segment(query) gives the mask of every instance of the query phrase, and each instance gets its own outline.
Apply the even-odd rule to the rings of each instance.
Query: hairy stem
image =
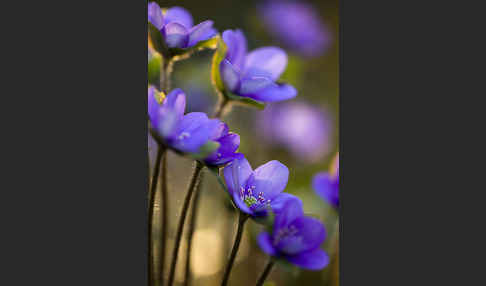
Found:
[[[203,168],[203,164],[197,161],[196,166],[193,173],[183,205],[181,215],[179,219],[176,235],[175,244],[172,255],[172,258],[170,266],[169,278],[168,282],[168,286],[172,286],[174,281],[176,264],[177,264],[178,252],[180,245],[183,230],[185,221],[189,207],[192,196],[196,188],[201,172]]]
[[[242,236],[245,222],[246,222],[249,217],[250,216],[240,211],[239,214],[239,218],[237,232],[236,236],[229,260],[225,270],[221,286],[226,286],[228,282],[231,271],[238,251]]]
[[[167,239],[168,219],[167,220],[168,215],[167,180],[167,156],[164,156],[162,163],[161,176],[162,180],[161,185],[160,221],[161,225],[160,229],[161,231],[160,236],[159,259],[160,263],[159,267],[159,271],[157,279],[157,285],[163,285],[164,270],[165,260],[166,243]]]
[[[258,280],[256,286],[262,286],[273,267],[275,262],[274,261],[272,258],[271,256],[262,274]]]
[[[217,118],[221,118],[224,114],[223,115],[224,110],[229,103],[229,101],[224,95],[219,102],[219,103],[216,107],[215,111],[214,112],[214,117]]]
[[[196,227],[197,215],[198,210],[201,197],[201,193],[202,183],[204,177],[204,173],[201,174],[200,183],[199,183],[193,200],[192,209],[189,225],[187,243],[187,251],[185,265],[185,272],[184,285],[189,285],[190,279],[190,261],[192,250],[192,245],[193,235]]]
[[[149,196],[148,224],[148,267],[149,285],[154,285],[155,282],[154,277],[155,270],[154,263],[153,237],[153,221],[156,192],[159,175],[160,163],[162,158],[166,152],[164,148],[159,144],[156,156],[156,160],[152,176],[152,181]]]
[[[161,91],[162,91],[167,94],[170,92],[171,86],[171,80],[170,76],[172,72],[173,68],[173,60],[163,58],[163,67],[161,72],[160,85]]]

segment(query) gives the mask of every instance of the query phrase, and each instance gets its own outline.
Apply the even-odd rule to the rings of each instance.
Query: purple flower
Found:
[[[322,172],[315,175],[313,179],[312,185],[316,193],[322,198],[329,203],[335,208],[339,208],[339,154],[337,154],[332,165],[332,172]]]
[[[331,41],[331,36],[325,25],[321,22],[320,17],[315,8],[311,4],[300,1],[293,2],[289,1],[266,1],[264,4],[260,5],[259,10],[260,15],[269,31],[274,37],[278,39],[291,49],[307,57],[313,57],[318,56],[325,52],[330,45]]]
[[[315,162],[320,160],[329,153],[332,146],[331,138],[333,126],[328,114],[321,109],[304,102],[284,102],[286,103],[272,104],[266,107],[264,111],[260,113],[257,121],[259,133],[266,142],[282,146],[290,150],[295,157],[303,161]]]
[[[214,142],[218,144],[218,148],[203,159],[206,164],[215,166],[224,164],[242,155],[236,152],[239,146],[240,140],[239,135],[228,131],[228,125],[218,119],[209,119],[205,113],[199,112],[194,112],[184,115],[186,100],[184,92],[180,89],[173,89],[166,98],[162,99],[160,104],[157,98],[160,95],[154,87],[149,87],[148,92],[148,114],[153,130],[155,130],[165,145],[181,152],[195,154],[201,151],[201,147],[210,142]]]
[[[229,192],[235,204],[241,211],[254,217],[261,217],[266,216],[268,209],[275,207],[277,210],[281,208],[282,203],[291,195],[285,194],[281,194],[285,188],[288,181],[289,171],[287,167],[278,161],[271,161],[253,170],[249,163],[244,156],[240,156],[225,167],[223,171],[226,184]]]
[[[225,164],[243,155],[240,153],[236,153],[236,151],[239,147],[240,141],[240,136],[235,133],[229,132],[228,126],[224,122],[220,122],[219,128],[210,136],[209,140],[216,142],[220,144],[219,148],[204,159],[206,164],[216,166]]]
[[[193,27],[193,20],[191,14],[183,8],[179,7],[173,7],[168,9],[164,12],[155,1],[148,4],[148,21],[160,30],[165,40],[165,42],[169,48],[180,48],[182,49],[192,47],[198,43],[198,42],[208,40],[217,34],[217,32],[213,27],[213,21],[209,20],[204,21]]]
[[[276,214],[271,233],[265,232],[260,233],[257,239],[259,245],[262,250],[269,255],[284,259],[302,268],[310,270],[320,270],[327,266],[329,262],[329,256],[319,247],[326,238],[326,231],[322,223],[316,219],[303,215],[302,203],[300,199],[294,198],[286,201],[280,213]]]
[[[263,47],[247,53],[247,45],[246,38],[240,30],[225,30],[222,36],[223,40],[228,47],[226,55],[220,65],[220,71],[222,80],[226,88],[231,92],[239,96],[251,98],[258,101],[265,102],[270,102],[286,100],[294,97],[298,94],[295,88],[287,84],[280,84],[276,82],[285,69],[287,64],[287,55],[282,49],[275,47]]]
[[[185,105],[186,101],[184,92],[179,89],[175,89],[169,93],[167,97],[160,103],[155,97],[159,95],[154,87],[149,87],[148,92],[148,114],[152,127],[162,139],[167,146],[182,152],[193,153],[197,153],[201,147],[209,141],[211,135],[215,133],[220,127],[220,121],[216,119],[209,119],[205,113],[195,112],[184,115]]]

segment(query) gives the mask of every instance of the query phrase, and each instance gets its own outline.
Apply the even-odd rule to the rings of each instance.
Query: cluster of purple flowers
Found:
[[[226,123],[217,118],[209,118],[204,112],[191,112],[186,114],[186,95],[180,88],[160,91],[154,86],[150,85],[148,89],[148,116],[151,134],[161,148],[170,149],[180,154],[191,156],[206,166],[213,168],[223,167],[223,174],[227,189],[234,204],[241,213],[260,222],[268,223],[271,230],[260,234],[257,242],[264,252],[273,257],[286,260],[304,269],[317,270],[324,268],[329,262],[328,256],[320,247],[326,237],[326,230],[321,222],[304,214],[301,200],[296,196],[283,192],[287,185],[289,174],[288,168],[278,161],[274,160],[253,169],[243,154],[237,152],[240,144],[240,135],[230,132]],[[246,38],[241,30],[225,30],[221,37],[226,52],[217,66],[225,91],[237,97],[250,99],[261,102],[276,102],[294,98],[298,93],[292,85],[278,82],[287,65],[287,54],[279,47],[264,47],[248,52]],[[213,22],[208,20],[194,26],[191,14],[180,6],[162,10],[154,1],[148,4],[148,21],[159,30],[164,45],[170,49],[188,49],[203,41],[219,36],[213,26]],[[319,174],[314,178],[314,187],[317,193],[334,205],[339,205],[337,190],[338,170],[337,175]]]

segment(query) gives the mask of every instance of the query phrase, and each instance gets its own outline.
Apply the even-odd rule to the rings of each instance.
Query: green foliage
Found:
[[[153,85],[158,86],[160,78],[160,76],[162,65],[162,58],[160,54],[153,52],[154,53],[150,53],[150,57],[148,61],[148,82]]]
[[[221,77],[219,69],[220,64],[225,57],[227,50],[227,46],[219,35],[215,38],[217,39],[217,47],[212,59],[211,75],[211,79],[214,86],[218,92],[224,93],[225,88],[223,83]]]

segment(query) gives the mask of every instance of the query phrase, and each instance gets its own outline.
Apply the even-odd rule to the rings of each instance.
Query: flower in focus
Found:
[[[209,140],[219,143],[219,148],[204,159],[206,164],[216,166],[225,164],[243,155],[240,153],[236,153],[236,151],[239,147],[240,141],[240,136],[237,134],[229,131],[228,127],[225,123],[220,121],[219,128],[210,136]]]
[[[282,204],[290,195],[282,193],[286,186],[288,181],[289,171],[287,167],[281,163],[275,160],[267,163],[253,170],[249,163],[244,156],[240,156],[225,167],[223,171],[226,184],[229,192],[235,204],[241,211],[254,217],[263,217],[267,215],[268,209],[274,207],[279,210]]]
[[[259,13],[269,31],[274,37],[278,39],[291,49],[304,56],[309,57],[313,57],[320,56],[330,46],[331,38],[329,31],[321,21],[319,15],[314,7],[309,3],[305,3],[301,1],[265,1],[259,8]]]
[[[326,237],[326,231],[322,223],[318,220],[304,215],[301,200],[296,198],[286,201],[280,213],[276,214],[271,233],[265,232],[260,233],[257,239],[260,248],[266,253],[271,256],[286,260],[293,264],[305,269],[312,270],[320,270],[327,266],[329,262],[329,257],[320,247]]]
[[[217,34],[217,32],[213,27],[213,21],[209,20],[204,21],[193,27],[193,19],[190,13],[182,7],[173,7],[163,11],[156,2],[150,2],[148,5],[148,21],[157,28],[162,34],[166,44],[170,48],[178,48],[183,49],[192,47],[198,43],[198,42],[208,40]]]
[[[148,114],[152,128],[163,141],[165,145],[179,151],[189,153],[198,153],[201,147],[207,143],[212,135],[215,134],[220,127],[220,121],[217,119],[209,119],[205,113],[195,112],[184,115],[186,101],[184,92],[180,89],[175,89],[169,93],[166,98],[156,98],[161,96],[154,87],[149,87],[148,92]]]
[[[314,190],[319,196],[330,204],[335,208],[339,208],[339,152],[335,158],[333,163],[331,172],[322,172],[315,175],[313,179],[312,185]]]
[[[328,114],[319,108],[303,102],[288,102],[267,106],[263,112],[259,114],[257,122],[258,127],[257,129],[264,140],[269,143],[279,145],[289,149],[294,156],[302,161],[315,162],[320,160],[329,153],[332,146],[331,137],[333,128]]]
[[[287,55],[282,49],[275,47],[263,47],[247,53],[247,41],[241,30],[227,30],[223,32],[222,38],[228,49],[225,58],[221,61],[220,68],[221,77],[225,86],[229,91],[238,96],[251,98],[258,101],[265,102],[270,102],[286,100],[294,97],[298,94],[296,90],[293,86],[286,84],[280,84],[276,82],[287,66]]]

